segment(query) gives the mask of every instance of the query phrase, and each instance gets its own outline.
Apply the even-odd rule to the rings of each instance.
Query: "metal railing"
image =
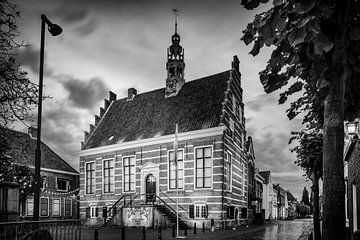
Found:
[[[52,240],[81,240],[81,225],[80,220],[49,220],[47,221],[30,221],[10,222],[0,223],[0,240],[28,240],[45,239],[41,237],[45,237],[50,236]]]

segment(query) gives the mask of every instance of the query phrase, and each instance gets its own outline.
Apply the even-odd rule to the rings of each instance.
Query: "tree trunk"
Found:
[[[330,84],[328,94],[324,102],[324,131],[323,154],[323,178],[324,182],[323,187],[323,240],[335,240],[344,239],[346,233],[345,228],[345,196],[344,167],[343,160],[344,138],[344,120],[343,107],[345,83],[348,77],[347,60],[346,31],[348,27],[347,23],[349,14],[350,4],[350,0],[338,0],[335,5],[336,35],[334,41],[334,51],[332,55],[332,62],[330,72],[327,76],[327,79]]]
[[[320,218],[320,213],[319,194],[319,180],[317,176],[317,174],[314,174],[312,190],[313,190],[313,217],[314,235],[314,240],[321,240]]]

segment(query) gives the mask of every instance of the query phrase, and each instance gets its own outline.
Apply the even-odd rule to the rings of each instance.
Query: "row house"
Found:
[[[74,219],[78,218],[78,202],[77,195],[79,191],[79,173],[49,147],[45,143],[41,142],[41,166],[40,171],[42,182],[40,197],[40,220],[47,220]],[[17,165],[29,167],[33,172],[35,169],[36,128],[30,127],[27,133],[17,131],[3,128],[1,130],[5,137],[6,142],[9,144],[9,149],[6,153],[11,159],[12,163]],[[19,214],[21,219],[31,220],[33,216],[34,197],[32,191],[24,198],[19,198]]]
[[[264,210],[264,219],[269,220],[274,218],[273,214],[274,204],[276,204],[276,200],[275,202],[274,197],[273,185],[271,177],[271,172],[269,171],[260,171],[259,174],[263,177],[264,181],[263,186],[263,192],[262,207]]]
[[[135,88],[128,89],[128,97],[118,99],[112,91],[100,109],[100,114],[95,116],[95,123],[90,125],[90,131],[85,133],[85,138],[81,145],[79,164],[80,168],[80,215],[83,222],[88,225],[112,224],[130,226],[153,226],[175,222],[174,215],[179,214],[181,226],[192,226],[195,222],[199,228],[203,224],[209,228],[212,220],[216,227],[236,226],[236,224],[247,223],[248,213],[248,159],[254,158],[252,142],[246,135],[243,98],[238,58],[234,56],[230,69],[220,73],[194,80],[185,82],[184,73],[185,68],[184,51],[180,43],[180,36],[175,29],[175,33],[171,38],[172,44],[167,50],[166,77],[166,87],[139,94]],[[175,131],[177,123],[178,132]]]
[[[358,196],[360,196],[360,154],[359,127],[359,123],[360,122],[356,121],[351,123],[347,123],[345,130],[347,140],[345,144],[344,151],[344,165],[345,167],[344,172],[346,192],[345,200],[346,214],[346,225],[350,232],[350,236],[360,229],[360,219],[359,217],[360,201]]]

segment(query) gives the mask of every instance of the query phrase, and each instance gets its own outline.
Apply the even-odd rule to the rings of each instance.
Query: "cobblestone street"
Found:
[[[234,230],[217,230],[214,232],[207,230],[203,234],[201,229],[197,229],[197,234],[193,235],[193,230],[188,230],[188,235],[185,239],[202,240],[219,240],[221,239],[238,240],[305,240],[312,227],[312,219],[294,219],[296,220],[280,221],[275,221],[274,223],[258,226],[244,227]],[[99,240],[121,239],[121,234],[120,229],[106,229],[99,231]],[[141,229],[126,229],[126,240],[133,240],[142,239],[142,234]],[[148,229],[146,232],[146,240],[157,240],[157,229]],[[94,239],[94,230],[84,230],[82,233],[82,239]],[[162,240],[172,239],[172,230],[168,228],[162,231]],[[180,235],[184,235],[182,231]]]

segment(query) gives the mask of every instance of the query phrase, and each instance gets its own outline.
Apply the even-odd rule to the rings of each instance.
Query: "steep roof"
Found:
[[[287,195],[288,201],[298,202],[297,201],[297,200],[290,191],[287,191]]]
[[[270,180],[270,171],[260,171],[259,173],[265,180],[265,184],[268,184]]]
[[[93,131],[85,143],[85,149],[92,148],[125,142],[173,134],[175,130],[175,122],[178,122],[179,128],[179,132],[184,132],[209,128],[219,126],[222,112],[222,104],[225,98],[225,94],[231,70],[223,72],[185,83],[178,95],[173,97],[165,98],[165,89],[163,88],[136,95],[130,102],[126,98],[113,101],[106,113]]]
[[[6,153],[7,155],[11,156],[13,162],[24,165],[31,166],[35,166],[35,157],[36,143],[36,139],[33,139],[26,133],[21,132],[4,128],[0,128],[10,148]],[[41,167],[50,169],[63,171],[75,173],[79,173],[75,169],[71,167],[68,163],[59,156],[43,142],[41,142]]]

